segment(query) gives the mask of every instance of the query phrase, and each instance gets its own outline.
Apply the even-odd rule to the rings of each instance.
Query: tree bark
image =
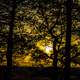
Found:
[[[66,5],[66,12],[67,22],[66,35],[66,40],[65,53],[65,65],[64,70],[65,76],[64,77],[65,79],[63,80],[69,80],[70,78],[69,74],[70,76],[70,65],[71,59],[70,61],[70,56],[71,42],[71,34],[72,20],[71,16],[72,6],[72,1],[74,0],[67,0]]]
[[[53,58],[53,62],[54,74],[54,78],[53,76],[54,80],[59,80],[57,79],[58,77],[58,70],[57,65],[58,59],[57,58],[58,56],[56,48],[56,42],[57,44],[56,38],[54,38],[53,45],[53,53],[54,57]]]
[[[16,4],[16,0],[12,0],[10,3],[11,7],[10,5],[11,9],[10,12],[9,16],[10,14],[9,20],[10,18],[9,27],[9,32],[7,44],[7,51],[6,56],[7,60],[7,64],[6,77],[5,76],[6,80],[11,80],[12,74],[11,75],[12,67],[12,60],[13,46],[13,30],[15,17],[15,12]]]

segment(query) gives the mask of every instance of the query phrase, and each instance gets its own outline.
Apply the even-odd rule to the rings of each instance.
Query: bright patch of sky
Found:
[[[45,51],[48,55],[52,54],[51,51],[53,50],[52,45],[47,45],[49,46],[45,46]]]
[[[44,52],[49,55],[53,54],[52,53],[52,49],[53,51],[51,42],[46,45],[45,40],[41,40],[36,43],[36,47],[37,47]]]

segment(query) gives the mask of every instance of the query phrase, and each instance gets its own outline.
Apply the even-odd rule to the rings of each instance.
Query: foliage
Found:
[[[56,47],[55,47],[58,53],[58,64],[56,64],[60,67],[62,67],[64,66],[64,62],[65,56],[64,58],[65,50],[65,43],[66,19],[66,15],[65,17],[66,12],[65,5],[63,5],[63,2],[65,1],[58,3],[60,2],[54,2],[51,0],[31,0],[30,2],[27,0],[25,0],[18,5],[16,9],[15,24],[13,32],[13,44],[14,42],[13,49],[13,64],[21,66],[23,62],[24,64],[22,65],[25,65],[29,64],[29,60],[31,62],[29,66],[40,66],[42,67],[46,65],[46,66],[48,65],[52,66],[53,62],[54,62],[53,59],[54,52],[53,48],[54,40],[56,41]],[[71,51],[71,56],[72,62],[74,62],[76,64],[77,59],[74,58],[79,56],[79,50],[80,52],[79,46],[80,48],[79,32],[75,32],[78,30],[79,30],[79,12],[77,8],[74,8],[72,14],[72,21],[73,25],[72,26],[72,30]],[[2,51],[5,50],[4,53],[6,53],[7,44],[7,40],[9,29],[9,23],[8,25],[9,19],[9,13],[7,9],[6,8],[3,12],[3,9],[1,9],[2,14],[0,14],[0,20],[2,23],[0,25],[0,45],[1,53],[0,51],[1,56],[0,60],[2,63],[2,59],[3,55]],[[50,46],[52,50],[51,51],[47,49],[46,50],[46,46]],[[10,10],[9,6],[10,5],[4,5],[7,6]],[[4,3],[5,4],[4,1],[2,7],[3,7]],[[1,49],[4,48],[3,50]],[[76,13],[75,11],[76,9]]]

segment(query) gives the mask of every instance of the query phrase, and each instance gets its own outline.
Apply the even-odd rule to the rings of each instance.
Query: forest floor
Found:
[[[51,67],[45,68],[31,67],[13,67],[12,70],[12,79],[10,80],[53,80],[51,79],[52,77],[50,76],[53,76],[53,69]],[[80,69],[76,68],[77,69],[71,69],[71,74],[70,75],[71,79],[69,80],[80,80]],[[6,69],[5,67],[0,67],[0,71],[3,71],[1,72],[0,73],[0,80],[4,80],[5,74],[4,76]],[[59,69],[58,76],[58,80],[65,80],[63,79],[64,75],[63,77],[64,72],[63,74],[62,69]]]

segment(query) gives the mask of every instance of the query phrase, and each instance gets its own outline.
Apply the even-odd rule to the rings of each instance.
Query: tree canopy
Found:
[[[66,32],[66,25],[67,27],[66,20],[66,11],[65,2],[64,0],[62,1],[57,2],[57,0],[55,0],[55,2],[52,0],[29,0],[31,1],[27,0],[21,1],[21,3],[20,4],[20,0],[16,0],[17,7],[15,9],[14,23],[13,30],[13,37],[12,35],[13,41],[13,52],[12,56],[13,60],[13,65],[22,66],[37,66],[42,67],[42,66],[46,67],[49,66],[53,66],[54,60],[54,55],[56,55],[55,53],[57,53],[57,58],[58,61],[57,66],[62,68],[64,67],[64,63],[65,55],[64,57],[65,52]],[[0,7],[1,11],[0,12],[1,13],[0,16],[0,61],[1,65],[5,65],[7,60],[6,59],[6,55],[5,57],[7,50],[7,43],[9,31],[10,13],[11,5],[8,5],[9,1],[5,1],[4,0],[0,2],[1,6]],[[72,10],[72,21],[71,46],[71,67],[80,67],[80,63],[79,61],[80,57],[79,55],[80,51],[79,46],[80,48],[80,37],[79,26],[80,22],[79,17],[80,17],[79,8],[79,4],[74,5],[74,6]]]

